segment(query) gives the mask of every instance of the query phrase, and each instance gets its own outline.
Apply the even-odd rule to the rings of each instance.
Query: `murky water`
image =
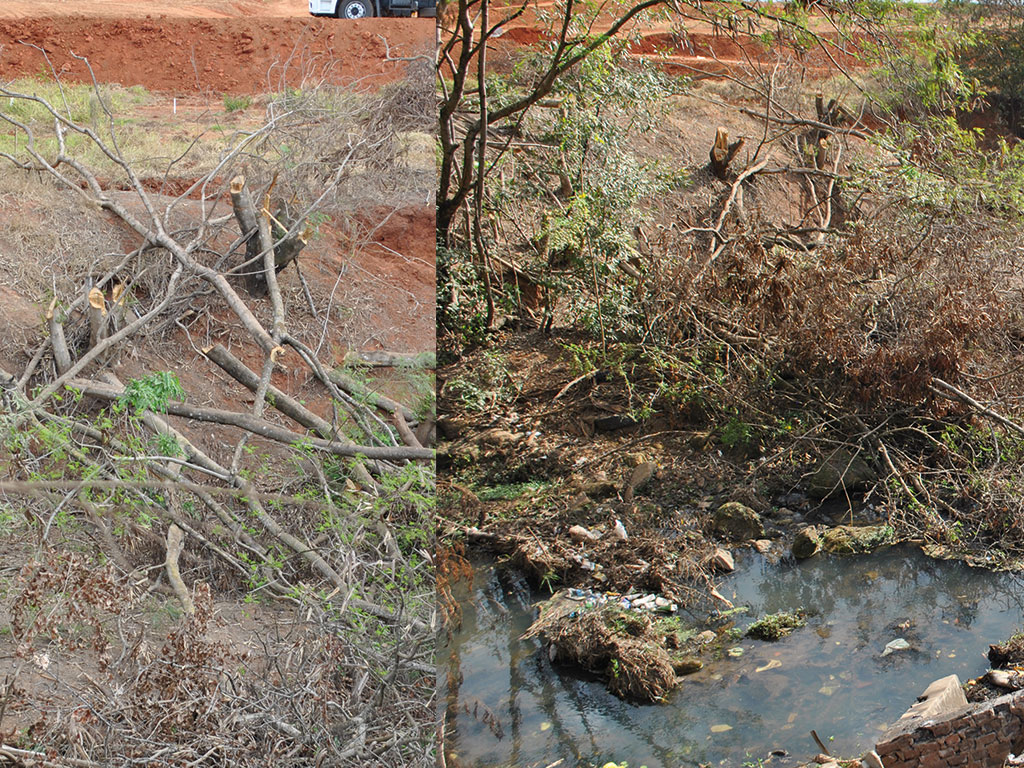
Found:
[[[809,734],[813,728],[835,754],[856,755],[873,746],[882,730],[900,716],[933,679],[956,672],[963,681],[987,670],[987,645],[1004,640],[1020,628],[1024,611],[1024,578],[929,559],[913,548],[893,548],[864,557],[842,558],[819,557],[800,563],[771,563],[751,550],[738,553],[737,572],[723,579],[720,591],[750,611],[735,618],[741,629],[763,614],[801,609],[809,611],[808,625],[777,644],[741,639],[742,657],[717,660],[688,678],[665,705],[631,706],[608,694],[601,683],[563,667],[553,668],[538,642],[518,640],[533,619],[539,599],[514,577],[481,564],[472,591],[463,593],[465,617],[462,629],[441,652],[441,706],[446,708],[449,766],[548,766],[561,759],[560,768],[625,760],[631,768],[752,764],[780,749],[802,759],[819,752]],[[913,648],[882,657],[885,644],[902,636]],[[771,765],[786,764],[784,758],[771,757]]]

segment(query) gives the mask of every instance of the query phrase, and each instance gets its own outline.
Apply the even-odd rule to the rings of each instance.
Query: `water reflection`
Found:
[[[818,558],[800,563],[772,563],[752,552],[740,553],[737,572],[724,581],[719,590],[750,611],[736,621],[740,629],[765,613],[801,609],[808,611],[808,625],[777,645],[742,639],[743,657],[718,660],[688,679],[665,706],[633,706],[610,696],[599,682],[565,668],[553,668],[538,641],[518,640],[533,619],[535,599],[524,583],[485,564],[478,569],[473,588],[464,590],[464,626],[440,652],[442,694],[452,766],[547,766],[562,758],[563,766],[619,760],[634,766],[695,766],[702,762],[736,766],[780,748],[800,758],[818,751],[808,734],[813,727],[839,754],[858,754],[872,745],[883,727],[898,718],[933,679],[956,672],[963,680],[983,672],[988,643],[1004,640],[1021,625],[1024,586],[1017,575],[988,573],[959,564],[928,559],[915,550],[896,548],[860,558]],[[913,648],[881,657],[885,644],[902,636]]]

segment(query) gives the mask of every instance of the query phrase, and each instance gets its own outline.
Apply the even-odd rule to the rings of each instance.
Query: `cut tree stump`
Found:
[[[745,145],[745,139],[741,137],[736,141],[730,144],[728,138],[728,132],[726,128],[718,127],[716,134],[715,142],[710,151],[710,161],[712,171],[716,177],[723,180],[728,178],[730,165],[739,151]]]
[[[249,264],[245,272],[246,287],[253,296],[264,296],[267,291],[267,278],[260,255],[272,247],[274,252],[274,272],[278,273],[298,257],[308,242],[308,227],[298,234],[287,236],[288,232],[294,224],[285,206],[279,206],[275,215],[266,209],[258,212],[246,185],[246,179],[242,174],[231,179],[229,189],[234,213],[246,245],[245,260]]]
[[[87,312],[90,331],[90,338],[89,349],[93,348],[106,337],[106,318],[107,314],[104,295],[98,288],[94,287],[88,291],[88,308]]]

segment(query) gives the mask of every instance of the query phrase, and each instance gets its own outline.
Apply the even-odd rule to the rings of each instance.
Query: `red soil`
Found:
[[[88,59],[98,81],[144,86],[148,89],[183,96],[194,92],[252,94],[301,84],[305,77],[325,74],[329,82],[348,83],[357,80],[373,85],[402,76],[406,64],[385,58],[431,54],[435,37],[434,28],[426,19],[369,19],[354,21],[314,18],[302,12],[291,17],[258,15],[230,18],[213,16],[155,15],[165,9],[160,3],[137,3],[153,13],[144,16],[112,18],[108,15],[23,18],[10,12],[9,3],[0,1],[0,70],[5,78],[49,72],[51,65],[64,80],[88,81],[88,68],[77,56]],[[304,11],[305,4],[299,0],[290,4]],[[111,5],[95,0],[86,7]],[[81,8],[82,2],[63,5]],[[39,49],[46,49],[50,64]],[[14,3],[16,7],[36,4]]]

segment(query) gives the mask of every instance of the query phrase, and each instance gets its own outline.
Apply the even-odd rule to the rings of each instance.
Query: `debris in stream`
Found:
[[[550,660],[573,663],[605,679],[609,691],[623,699],[642,702],[657,702],[679,684],[677,675],[695,672],[703,666],[699,660],[682,655],[678,619],[657,614],[674,612],[677,606],[665,598],[651,594],[620,595],[581,589],[560,590],[543,606],[540,616],[521,638],[541,637],[548,643]]]
[[[1018,632],[1002,643],[990,645],[987,655],[992,668],[980,677],[967,681],[964,686],[967,699],[971,702],[979,702],[998,697],[1009,691],[1024,689],[1024,633]]]
[[[887,643],[880,656],[887,656],[895,652],[908,650],[912,647],[906,639],[902,638],[898,638]]]
[[[994,668],[1001,669],[1012,667],[1024,666],[1024,633],[1017,633],[1003,643],[990,645],[987,657]]]

